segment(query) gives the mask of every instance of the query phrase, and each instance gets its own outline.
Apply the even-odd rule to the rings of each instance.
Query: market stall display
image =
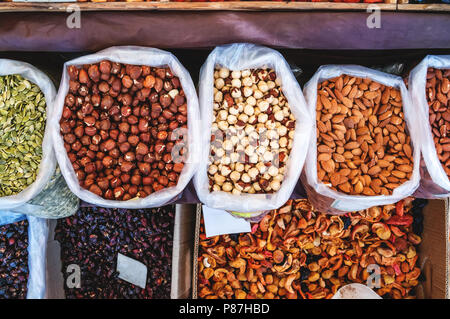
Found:
[[[63,219],[59,219],[55,231],[55,239],[61,244],[61,254],[62,272],[66,280],[70,274],[66,272],[67,267],[74,264],[80,266],[80,287],[70,287],[64,285],[66,298],[93,298],[97,299],[110,298],[148,298],[153,299],[170,298],[171,289],[173,237],[175,214],[175,205],[135,211],[121,209],[108,209],[96,207],[83,207],[73,216]],[[118,264],[118,254],[120,254],[133,259],[145,265],[148,270],[145,279],[145,286],[141,287],[123,280],[119,277]]]
[[[115,47],[66,63],[56,103],[56,116],[52,119],[54,126],[53,134],[58,161],[69,188],[80,198],[91,203],[107,207],[138,208],[159,206],[166,203],[178,195],[188,183],[195,171],[196,165],[195,157],[198,137],[198,107],[197,96],[190,75],[172,54],[157,49],[134,47]]]
[[[450,191],[450,180],[449,182],[450,171],[449,162],[450,152],[449,140],[447,134],[449,126],[450,114],[448,110],[450,98],[450,56],[437,56],[429,55],[410,72],[408,83],[409,83],[411,95],[416,108],[427,121],[421,121],[421,145],[423,160],[421,164],[421,184],[417,192],[417,196],[428,198],[438,198],[447,197]]]
[[[29,213],[40,208],[27,206],[27,202],[40,193],[50,179],[55,169],[56,162],[52,146],[49,126],[46,121],[52,114],[51,104],[55,95],[55,89],[50,79],[43,73],[27,63],[5,59],[0,59],[0,125],[1,129],[0,142],[0,209],[22,209]]]
[[[322,66],[305,86],[305,93],[310,111],[316,121],[316,131],[311,140],[303,180],[310,199],[317,208],[325,212],[329,211],[340,212],[369,208],[376,205],[393,203],[412,194],[419,185],[420,140],[418,131],[411,128],[418,126],[419,116],[410,100],[409,94],[401,78],[366,68],[348,65],[350,66]]]
[[[408,198],[393,205],[380,206],[342,216],[326,215],[315,210],[307,200],[299,200],[289,201],[285,206],[266,215],[259,223],[253,224],[251,233],[225,235],[206,238],[202,227],[199,240],[197,293],[199,298],[211,298],[244,299],[265,298],[314,299],[331,298],[341,286],[351,283],[373,284],[375,291],[384,298],[414,298],[415,288],[419,282],[421,273],[418,263],[417,245],[421,242],[422,226],[421,210],[426,203],[420,200]],[[370,276],[377,268],[381,277],[379,283],[372,283]]]
[[[48,228],[45,219],[38,218],[5,211],[0,212],[0,299],[41,299],[45,298],[46,292],[46,245],[48,232]]]
[[[200,163],[194,179],[194,182],[199,199],[210,207],[243,212],[255,212],[279,207],[288,199],[298,179],[306,155],[307,141],[311,131],[311,122],[301,90],[288,65],[280,53],[268,48],[244,43],[217,47],[210,55],[201,69],[199,87],[200,106],[202,111],[202,129]]]

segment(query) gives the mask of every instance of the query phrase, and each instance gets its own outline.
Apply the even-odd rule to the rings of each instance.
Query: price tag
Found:
[[[136,260],[123,255],[119,253],[117,261],[117,270],[119,273],[119,278],[124,280],[130,283],[145,289],[146,285],[147,277],[147,267],[142,263]]]
[[[251,232],[251,226],[249,222],[241,218],[234,217],[231,214],[224,210],[213,209],[203,205],[202,208],[205,226],[206,237],[211,237],[224,234],[243,233]]]

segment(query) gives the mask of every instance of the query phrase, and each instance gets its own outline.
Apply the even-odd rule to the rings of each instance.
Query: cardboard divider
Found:
[[[418,264],[421,268],[424,281],[417,286],[417,299],[449,299],[449,255],[450,251],[449,242],[449,199],[441,200],[429,200],[427,205],[423,211],[424,218],[423,227],[422,241],[418,248]],[[196,213],[195,239],[193,253],[194,257],[192,267],[192,298],[197,300],[198,296],[197,288],[198,274],[198,268],[197,261],[199,253],[199,243],[200,225],[202,210],[201,205],[198,203]]]
[[[174,230],[172,260],[171,299],[189,298],[191,292],[192,282],[191,282],[193,250],[195,223],[195,213],[196,205],[177,204],[176,208]],[[49,232],[47,254],[47,289],[46,298],[51,299],[65,299],[64,280],[60,255],[61,251],[61,247],[58,241],[54,239],[55,229],[57,220],[49,220]]]

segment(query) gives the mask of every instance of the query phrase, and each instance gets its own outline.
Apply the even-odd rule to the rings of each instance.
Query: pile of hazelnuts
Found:
[[[187,131],[187,109],[186,98],[178,77],[174,76],[170,68],[164,67],[159,68],[118,63],[105,60],[95,64],[68,67],[69,83],[69,91],[66,96],[60,124],[60,130],[64,141],[64,145],[81,187],[105,199],[123,201],[138,197],[143,198],[153,193],[166,188],[176,186],[186,158],[185,136],[176,132],[180,129]],[[172,158],[172,152],[176,149],[176,158]]]

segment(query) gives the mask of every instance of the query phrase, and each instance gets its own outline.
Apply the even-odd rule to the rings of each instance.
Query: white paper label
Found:
[[[119,273],[119,278],[142,288],[145,289],[146,285],[147,277],[147,267],[142,263],[136,260],[123,255],[119,253],[117,261],[117,270]]]
[[[241,218],[234,217],[229,213],[224,210],[221,210],[210,208],[204,205],[202,205],[203,214],[205,227],[206,237],[211,237],[224,234],[243,233],[251,232],[251,226],[249,222]]]

